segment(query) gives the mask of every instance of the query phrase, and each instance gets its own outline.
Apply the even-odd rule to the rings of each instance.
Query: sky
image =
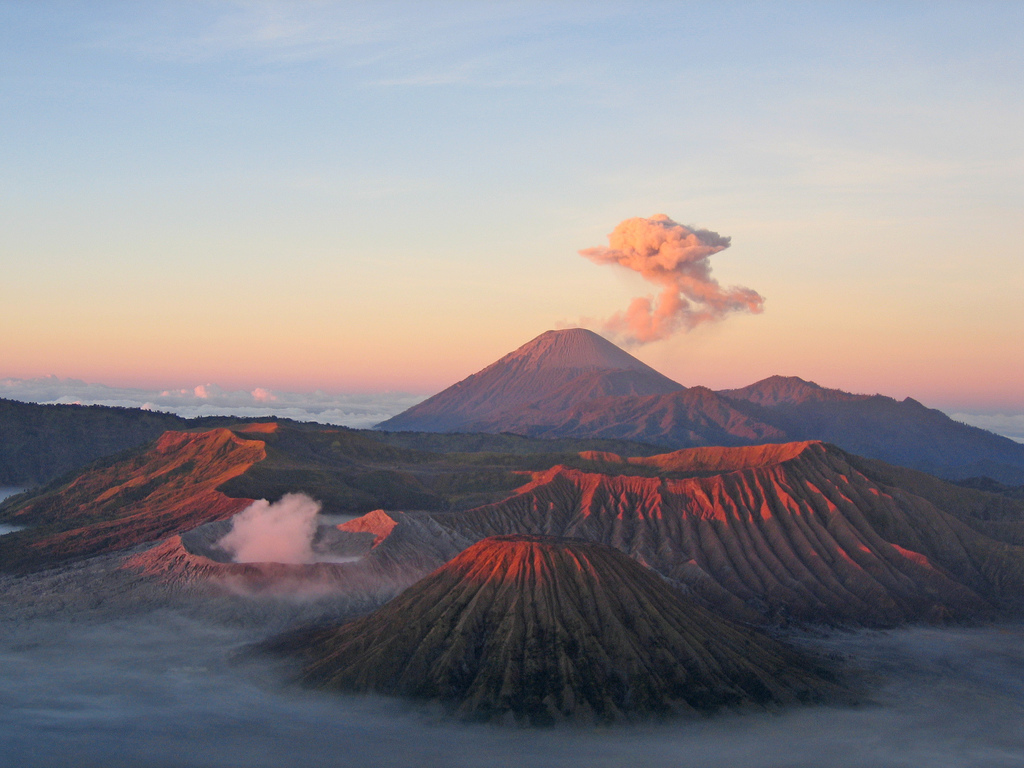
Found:
[[[736,311],[630,348],[633,354],[686,386],[739,387],[773,374],[794,375],[848,391],[886,394],[1024,429],[1024,130],[1024,3],[609,3],[51,2],[0,1],[0,378],[12,390],[71,379],[64,397],[81,382],[139,392],[197,391],[287,393],[381,396],[396,404],[443,389],[548,329],[581,325],[600,330],[635,298],[660,294],[642,275],[580,255],[609,246],[609,236],[624,219],[662,215],[731,240],[707,262],[722,288],[744,287],[764,298],[759,312]]]

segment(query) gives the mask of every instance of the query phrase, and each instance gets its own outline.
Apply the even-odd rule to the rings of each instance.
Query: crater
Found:
[[[315,558],[312,562],[340,563],[357,561],[372,549],[375,539],[375,534],[367,532],[353,532],[340,529],[331,521],[319,521],[310,544]],[[207,523],[180,535],[182,547],[190,554],[201,556],[218,563],[231,563],[235,562],[231,554],[218,544],[232,528],[232,520],[226,520]]]

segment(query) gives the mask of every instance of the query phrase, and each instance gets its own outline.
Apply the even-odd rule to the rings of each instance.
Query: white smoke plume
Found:
[[[256,501],[232,519],[232,529],[218,541],[218,545],[230,554],[235,562],[272,562],[294,564],[312,563],[317,559],[312,548],[312,543],[317,527],[317,517],[322,505],[304,493],[285,494],[279,501],[271,503],[264,499]]]
[[[603,329],[625,345],[638,345],[666,338],[679,330],[689,330],[702,323],[721,319],[731,312],[747,310],[752,313],[761,313],[765,299],[753,289],[740,287],[722,288],[711,275],[710,257],[728,247],[731,239],[711,231],[694,229],[678,224],[663,213],[647,218],[636,217],[622,221],[609,236],[609,247],[587,248],[578,253],[598,264],[616,264],[639,273],[645,279],[663,288],[658,297],[636,297],[624,312],[617,313],[606,321]]]

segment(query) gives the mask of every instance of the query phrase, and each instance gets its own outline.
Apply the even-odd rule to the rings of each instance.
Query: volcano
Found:
[[[591,331],[576,329],[546,332],[486,368],[376,427],[386,431],[511,433],[536,438],[626,440],[673,449],[707,446],[733,446],[815,440],[830,442],[849,452],[924,471],[954,481],[983,475],[1009,485],[1024,484],[1024,444],[957,421],[908,397],[901,401],[882,395],[853,394],[790,376],[773,376],[743,388],[715,391],[702,386],[683,387]]]
[[[500,431],[502,419],[521,409],[528,408],[543,414],[558,413],[586,400],[607,396],[624,395],[639,396],[665,394],[685,389],[681,385],[664,376],[597,334],[582,328],[547,331],[485,368],[402,413],[378,425],[379,429],[394,431],[422,431],[431,432],[464,431]]]
[[[747,621],[802,621],[889,627],[911,621],[974,620],[994,616],[997,606],[1019,611],[1024,588],[1023,507],[1004,498],[970,493],[922,474],[855,457],[825,443],[809,442],[742,447],[689,449],[659,456],[622,459],[613,455],[589,454],[603,471],[593,473],[558,465],[540,473],[506,500],[464,512],[433,516],[470,541],[503,534],[542,534],[587,539],[622,550],[727,615]]]
[[[585,541],[521,535],[489,538],[477,543],[371,615],[342,626],[291,637],[275,646],[307,657],[302,679],[314,686],[358,692],[373,692],[438,702],[458,717],[483,721],[512,719],[535,726],[562,721],[605,722],[638,716],[712,712],[719,709],[809,702],[834,697],[842,691],[825,665],[763,635],[720,618],[678,594],[655,574],[613,548]]]

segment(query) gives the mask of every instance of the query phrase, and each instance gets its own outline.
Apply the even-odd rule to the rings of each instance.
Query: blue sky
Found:
[[[773,373],[792,374],[849,390],[887,393],[957,410],[1024,411],[1021,301],[1024,184],[1023,5],[1016,3],[160,3],[0,3],[0,256],[0,377],[64,376],[123,386],[186,387],[213,381],[227,388],[435,391],[551,327],[599,321],[652,289],[637,276],[594,266],[576,252],[603,244],[619,220],[658,213],[732,237],[732,247],[713,259],[721,283],[751,286],[767,298],[763,315],[740,315],[631,351],[685,385],[740,386]]]

